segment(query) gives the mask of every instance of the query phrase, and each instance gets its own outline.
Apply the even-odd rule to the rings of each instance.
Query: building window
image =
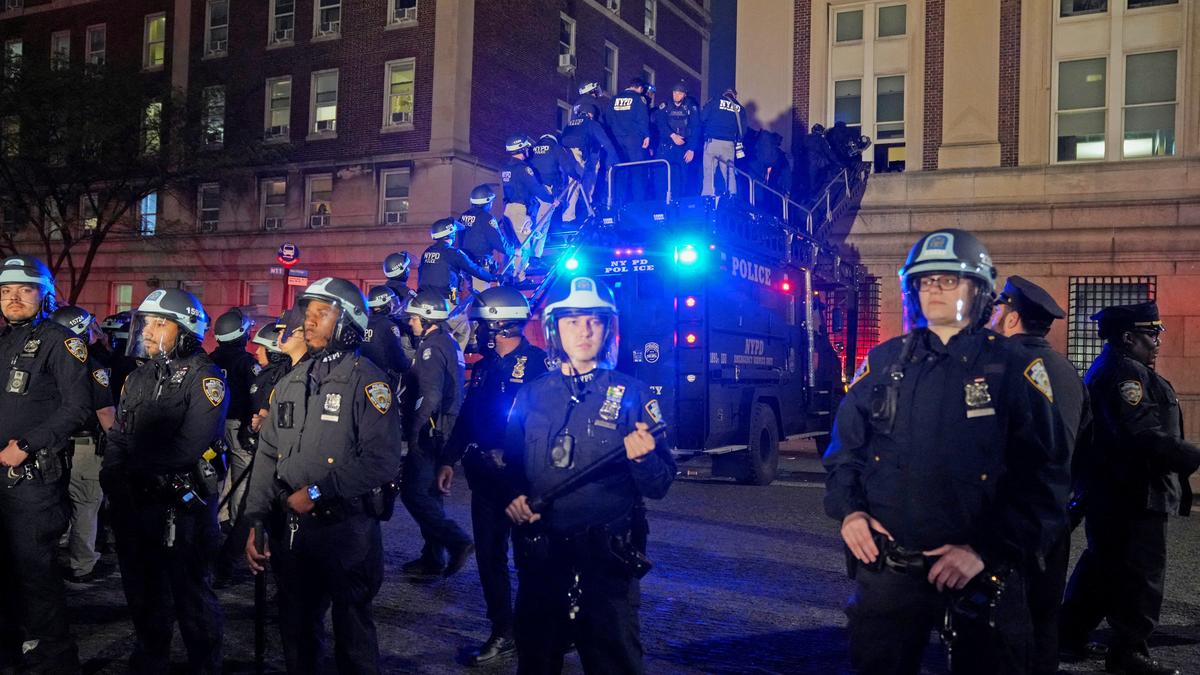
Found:
[[[1057,139],[1057,150],[1056,157],[1058,161],[1095,160],[1105,158],[1106,90],[1106,58],[1060,62],[1058,70]]]
[[[294,39],[295,0],[270,0],[269,45],[284,45],[293,43]]]
[[[321,175],[309,176],[307,180],[307,214],[310,228],[318,228],[329,225],[331,213],[332,197],[332,175],[327,174]]]
[[[213,183],[199,186],[197,204],[197,218],[201,232],[216,232],[219,223],[221,199],[219,184]]]
[[[641,77],[648,85],[655,86],[656,84],[656,71],[652,68],[648,66],[643,66]]]
[[[204,303],[204,283],[197,281],[181,281],[179,284],[179,288],[193,295],[200,303]]]
[[[138,228],[137,233],[141,236],[154,236],[156,232],[158,216],[158,193],[150,193],[145,196],[139,201],[138,208]]]
[[[611,95],[618,91],[618,72],[619,50],[615,45],[606,41],[604,45],[604,85],[607,92]]]
[[[556,128],[561,131],[564,130],[571,117],[571,107],[568,102],[561,100],[557,100],[556,113]]]
[[[51,34],[50,52],[51,66],[56,69],[60,69],[67,68],[70,63],[70,48],[71,32],[69,30],[55,32]]]
[[[166,19],[165,14],[160,13],[146,16],[144,22],[144,42],[143,65],[144,69],[151,70],[161,69],[165,63],[166,31]]]
[[[14,158],[18,156],[20,152],[20,145],[21,131],[20,120],[18,116],[5,116],[0,124],[0,150],[6,158]]]
[[[336,135],[336,128],[338,89],[338,70],[319,71],[312,74],[312,99],[310,113],[310,117],[313,121],[310,133],[320,135],[325,134]]]
[[[289,138],[290,128],[291,100],[291,76],[268,79],[265,87],[266,99],[265,138],[269,140],[285,141]]]
[[[1127,158],[1137,158],[1171,156],[1175,154],[1175,134],[1177,51],[1169,51],[1129,55],[1126,57],[1123,156]]]
[[[1089,14],[1106,13],[1108,8],[1108,4],[1107,0],[1060,0],[1060,16],[1065,17],[1080,16]]]
[[[111,289],[113,308],[113,313],[127,312],[133,310],[133,299],[132,294],[133,288],[132,284],[126,283],[113,283]]]
[[[266,282],[258,281],[260,282],[245,282],[245,304],[254,308],[254,313],[259,314],[263,314],[267,312],[270,298],[270,291],[273,284]]]
[[[18,38],[16,39],[10,39],[5,42],[4,61],[4,70],[6,75],[11,77],[17,73],[20,68],[23,55],[23,41]]]
[[[287,183],[286,178],[269,178],[260,182],[262,220],[264,229],[282,229],[286,208],[287,190]]]
[[[23,9],[24,7],[24,0],[5,0],[3,10],[8,11]]]
[[[657,0],[645,0],[644,15],[644,24],[643,31],[645,35],[651,39],[655,39],[657,31],[657,13],[658,5]]]
[[[618,15],[620,11],[620,0],[605,0],[605,5],[608,10]]]
[[[847,42],[863,40],[863,9],[839,12],[835,14],[835,42]]]
[[[383,171],[381,178],[381,211],[383,224],[405,224],[409,206],[409,199],[411,179],[411,172],[407,169]]]
[[[1067,354],[1069,359],[1082,375],[1087,370],[1102,350],[1104,342],[1097,334],[1097,324],[1089,318],[1105,307],[1146,302],[1156,299],[1156,276],[1069,277],[1069,304],[1067,322]]]
[[[891,139],[902,139],[904,135],[904,97],[905,79],[904,75],[877,77],[876,88],[876,127],[875,140],[880,141]]]
[[[834,81],[834,122],[843,122],[850,127],[861,127],[861,97],[862,81],[858,79]]]
[[[340,36],[341,26],[341,0],[317,0],[314,4],[314,39],[325,38],[336,38]]]
[[[411,128],[413,123],[414,101],[415,59],[409,58],[386,63],[387,80],[386,84],[387,98],[385,105],[384,128],[392,127]]]
[[[142,127],[142,146],[143,154],[148,155],[155,154],[160,150],[161,146],[162,102],[155,101],[148,104],[145,110]]]
[[[418,0],[388,0],[389,10],[388,25],[416,24],[417,20],[417,12]]]
[[[93,193],[82,195],[80,203],[80,221],[84,230],[88,232],[94,231],[98,228],[99,220],[98,196]]]
[[[95,65],[100,65],[105,62],[106,50],[106,26],[102,24],[88,27],[86,37],[86,55],[87,63]]]
[[[210,57],[218,57],[225,56],[228,51],[229,23],[229,0],[208,0],[205,36],[205,56]]]
[[[225,120],[225,86],[210,86],[203,89],[203,116],[202,123],[204,144],[208,146],[221,146],[224,140]]]
[[[576,21],[564,13],[560,13],[559,55],[558,66],[560,72],[568,73],[573,72],[576,65]]]
[[[877,33],[879,38],[902,36],[906,34],[906,5],[879,6],[877,18]]]
[[[1173,5],[1178,4],[1178,0],[1128,0],[1127,9],[1132,10],[1149,7],[1169,5]]]

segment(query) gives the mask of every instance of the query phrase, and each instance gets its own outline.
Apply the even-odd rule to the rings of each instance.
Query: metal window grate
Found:
[[[853,372],[864,356],[880,342],[880,304],[881,284],[878,278],[868,277],[859,285],[856,329],[853,334],[854,340],[853,363],[845,363],[849,355],[847,348],[851,334],[848,322],[839,333],[833,330],[832,311],[827,312],[825,317],[826,329],[835,350],[843,362],[843,372]],[[839,308],[849,317],[847,292],[839,289],[831,292],[827,298],[830,309]]]
[[[1067,321],[1068,335],[1067,356],[1081,374],[1087,370],[1102,350],[1104,341],[1098,337],[1096,324],[1089,317],[1107,306],[1141,303],[1156,299],[1156,276],[1129,276],[1089,277],[1069,277],[1069,305]]]

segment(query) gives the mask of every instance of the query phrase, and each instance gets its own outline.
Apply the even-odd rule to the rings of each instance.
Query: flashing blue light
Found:
[[[695,247],[689,244],[677,250],[677,261],[682,265],[693,265],[698,261],[699,255]]]
[[[580,265],[579,261],[576,257],[572,256],[564,262],[564,268],[568,271],[577,271]]]

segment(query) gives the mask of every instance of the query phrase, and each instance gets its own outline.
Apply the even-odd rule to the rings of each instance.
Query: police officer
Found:
[[[596,81],[589,81],[580,85],[578,89],[579,96],[573,104],[572,109],[572,119],[577,118],[590,107],[594,110],[594,118],[607,135],[609,126],[608,113],[611,104],[601,84]]]
[[[366,301],[370,312],[366,331],[361,348],[362,354],[373,362],[388,375],[388,382],[394,388],[399,382],[401,376],[411,365],[411,361],[403,349],[401,328],[390,318],[396,313],[400,300],[392,289],[384,285],[371,287]]]
[[[383,557],[380,520],[390,517],[387,495],[378,489],[393,480],[400,469],[399,421],[387,375],[357,351],[368,327],[366,300],[355,284],[339,278],[323,278],[310,285],[297,301],[305,317],[304,339],[312,358],[292,370],[276,386],[270,413],[259,437],[259,451],[246,501],[246,516],[266,529],[267,540],[260,554],[254,529],[246,541],[246,557],[253,572],[261,573],[270,559],[279,588],[280,626],[288,673],[317,673],[323,656],[324,616],[331,604],[335,638],[334,653],[339,673],[378,673],[380,660],[371,604],[383,581]]]
[[[460,249],[454,246],[461,223],[451,218],[441,218],[432,225],[430,233],[434,243],[423,252],[418,274],[418,291],[425,290],[433,291],[450,300],[454,303],[458,302],[461,283],[466,278],[474,277],[489,282],[496,281],[498,277],[477,264]]]
[[[1073,364],[1064,356],[1053,350],[1045,337],[1056,319],[1063,319],[1067,315],[1049,293],[1029,280],[1015,275],[1008,278],[995,306],[989,326],[993,331],[1012,339],[1036,357],[1041,358],[1050,378],[1057,408],[1066,427],[1068,449],[1074,461],[1076,446],[1089,442],[1091,431],[1091,411],[1088,393]],[[1052,545],[1045,557],[1044,568],[1034,564],[1026,570],[1028,601],[1033,628],[1033,675],[1055,675],[1058,671],[1058,623],[1070,554],[1070,527],[1052,535]]]
[[[527,384],[518,393],[509,417],[504,462],[509,469],[515,497],[506,509],[511,521],[521,525],[514,544],[519,580],[516,608],[516,635],[519,673],[561,673],[565,646],[574,641],[586,673],[642,673],[643,650],[638,633],[639,580],[650,565],[644,556],[647,531],[643,498],[662,499],[675,476],[675,464],[661,434],[662,412],[647,385],[614,369],[617,352],[617,310],[611,291],[593,278],[576,277],[555,288],[543,310],[543,328],[551,356],[562,363],[555,371]],[[605,462],[597,474],[544,509],[533,508],[547,491],[596,462]]]
[[[530,150],[530,163],[549,191],[556,196],[556,201],[560,203],[552,212],[549,223],[546,228],[547,233],[557,229],[563,218],[561,203],[570,203],[570,193],[579,189],[579,184],[582,174],[582,168],[571,152],[561,145],[558,135],[554,133],[545,133],[539,137]]]
[[[187,649],[189,671],[203,673],[220,673],[222,658],[222,613],[212,586],[213,567],[219,542],[217,515],[221,479],[213,447],[224,436],[228,399],[222,373],[201,348],[210,319],[194,295],[179,289],[159,289],[150,293],[136,310],[131,327],[130,351],[148,360],[128,377],[102,463],[101,483],[110,501],[123,586],[137,635],[129,666],[134,673],[167,673],[174,624],[177,620]]]
[[[384,259],[383,268],[386,279],[386,285],[394,291],[400,299],[402,304],[415,295],[415,291],[408,286],[411,264],[411,257],[407,251],[403,251],[390,254]]]
[[[523,278],[524,269],[540,256],[546,238],[541,231],[551,210],[557,206],[554,195],[546,188],[544,182],[528,162],[532,141],[525,134],[517,134],[506,140],[505,151],[511,156],[500,172],[505,202],[504,215],[508,220],[516,236],[517,251],[514,255],[513,268],[518,277]],[[536,230],[543,235],[538,240],[528,242]]]
[[[682,80],[672,87],[672,101],[660,103],[656,117],[659,141],[656,157],[669,161],[671,170],[671,180],[670,191],[675,198],[682,197],[691,185],[690,175],[692,164],[701,147],[700,112],[696,101],[688,96],[687,84]],[[656,173],[658,193],[666,194],[667,187],[660,173]]]
[[[714,98],[705,105],[701,115],[704,140],[703,163],[703,184],[701,194],[707,196],[717,195],[715,179],[719,172],[724,178],[725,190],[730,194],[737,194],[737,181],[734,173],[718,162],[722,160],[730,166],[738,157],[738,150],[747,129],[747,116],[745,110],[736,98],[737,92],[732,89],[728,89],[719,97]]]
[[[466,563],[474,549],[470,537],[445,514],[443,496],[436,475],[445,440],[452,435],[462,404],[465,365],[462,350],[445,329],[445,322],[450,316],[450,307],[445,298],[430,290],[422,290],[406,307],[411,333],[419,339],[414,364],[406,374],[402,402],[405,423],[404,436],[409,446],[404,461],[402,501],[420,528],[425,543],[420,556],[401,567],[405,573],[421,576],[453,575]],[[450,555],[448,563],[444,558],[447,551]]]
[[[595,195],[595,191],[599,177],[603,174],[602,163],[616,162],[617,154],[603,126],[596,120],[600,110],[592,103],[582,103],[577,106],[575,113],[562,133],[562,145],[572,153],[576,161],[582,165],[581,192],[574,192],[570,194],[567,208],[563,216],[564,222],[575,221],[577,201],[580,196],[584,197],[589,212]]]
[[[286,313],[278,319],[265,325],[258,330],[252,340],[257,347],[256,357],[262,369],[251,387],[251,407],[255,411],[251,421],[251,429],[255,435],[255,445],[257,448],[257,436],[261,430],[261,426],[268,414],[269,400],[275,385],[292,367],[292,358],[281,348],[281,338],[286,328]],[[296,339],[302,344],[304,338],[300,336]]]
[[[127,355],[127,349],[131,319],[131,312],[121,312],[107,317],[100,324],[100,330],[108,337],[106,355],[100,359],[111,368],[110,379],[110,389],[114,396],[115,404],[126,378],[138,365],[135,359]],[[93,343],[93,350],[97,348],[99,343]]]
[[[483,358],[474,365],[461,417],[441,459],[439,487],[448,492],[455,462],[461,460],[471,492],[471,511],[477,563],[492,634],[472,658],[472,665],[482,665],[514,651],[512,603],[508,568],[508,547],[511,525],[504,511],[509,501],[509,491],[500,461],[508,412],[517,393],[524,385],[546,372],[546,353],[525,340],[524,330],[531,316],[528,299],[513,287],[502,286],[484,290],[470,307],[470,317],[478,323],[477,339],[483,348]]]
[[[213,327],[217,345],[210,357],[224,375],[229,406],[226,420],[225,441],[229,449],[230,470],[222,489],[222,501],[228,502],[218,515],[219,522],[227,523],[230,528],[238,518],[245,483],[241,478],[250,462],[252,450],[249,446],[251,433],[250,422],[254,411],[251,404],[250,388],[261,369],[254,357],[246,350],[255,322],[234,307],[218,317]],[[238,541],[224,548],[219,572],[229,573],[239,557],[241,547]],[[235,483],[240,486],[232,495],[230,490]]]
[[[619,161],[626,162],[638,161],[647,159],[650,146],[650,114],[644,96],[647,84],[639,77],[634,77],[629,83],[626,89],[613,98],[609,114],[609,125],[618,153]],[[640,200],[645,197],[644,190],[645,171],[643,167],[631,167],[621,171],[622,178],[616,181],[615,187],[620,195],[629,200]]]
[[[71,510],[67,495],[67,456],[72,436],[93,413],[87,342],[46,318],[54,308],[54,280],[46,265],[31,256],[7,257],[0,266],[0,310],[7,324],[0,330],[0,443],[0,464],[8,470],[0,475],[0,570],[6,580],[5,600],[9,607],[2,613],[4,633],[0,643],[0,665],[17,667],[23,672],[69,672],[79,668],[76,645],[69,634],[62,581],[54,566],[57,541],[66,529]]]
[[[499,268],[495,255],[500,253],[501,259],[513,252],[513,246],[506,239],[500,230],[499,222],[492,213],[492,205],[496,195],[489,185],[484,184],[474,187],[470,196],[470,208],[459,217],[465,228],[459,246],[477,265],[495,273]],[[487,282],[472,277],[472,286],[474,291],[480,291],[488,287]]]
[[[115,420],[115,409],[110,384],[110,369],[100,358],[108,353],[102,333],[98,330],[94,316],[82,308],[74,306],[63,306],[52,313],[50,319],[89,343],[89,357],[87,366],[90,376],[93,416],[72,436],[73,450],[68,493],[72,507],[67,546],[67,557],[63,572],[65,580],[75,583],[86,583],[101,577],[104,570],[96,568],[102,556],[97,549],[98,516],[103,499],[103,492],[99,484],[99,474],[105,436]]]
[[[837,413],[832,440],[823,460],[828,473],[825,508],[840,524],[856,589],[848,608],[851,664],[862,673],[917,673],[931,627],[941,628],[950,650],[952,673],[1026,673],[1030,631],[1022,570],[1044,557],[1048,537],[1064,529],[1068,474],[1064,425],[1053,404],[1055,393],[1044,360],[984,328],[994,299],[995,271],[985,246],[969,232],[948,228],[925,235],[915,244],[899,274],[911,331],[873,349],[861,365]]]
[[[1174,511],[1187,516],[1192,502],[1188,478],[1200,465],[1200,448],[1184,439],[1179,400],[1171,384],[1154,370],[1164,327],[1155,302],[1108,307],[1093,316],[1106,345],[1085,376],[1095,416],[1095,432],[1084,476],[1087,545],[1073,573],[1062,611],[1061,639],[1065,647],[1080,650],[1101,619],[1106,617],[1113,632],[1105,662],[1108,671],[1135,674],[1167,674],[1179,672],[1150,657],[1147,641],[1159,622],[1166,562],[1167,515]]]

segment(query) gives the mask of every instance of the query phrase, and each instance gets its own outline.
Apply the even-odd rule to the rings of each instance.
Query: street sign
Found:
[[[309,274],[307,270],[292,269],[288,271],[289,276],[294,277],[308,278]]]
[[[290,268],[299,262],[300,256],[300,248],[296,245],[290,242],[286,242],[280,245],[277,255],[277,259],[285,268]]]
[[[283,277],[285,274],[285,268],[281,266],[271,266],[269,269],[269,275],[272,277]]]
[[[287,286],[293,286],[304,287],[308,285],[308,281],[306,277],[288,276],[287,279]]]

